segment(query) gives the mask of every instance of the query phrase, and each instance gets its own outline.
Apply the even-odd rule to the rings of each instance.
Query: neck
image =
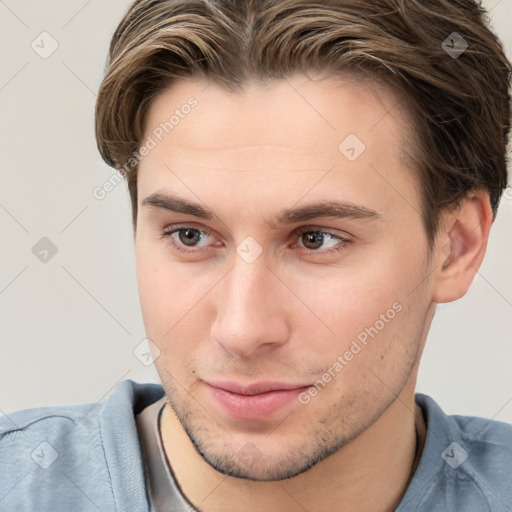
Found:
[[[397,507],[405,492],[419,460],[425,436],[425,427],[420,409],[414,402],[414,391],[405,389],[372,426],[337,452],[300,475],[286,480],[271,482],[255,482],[226,476],[213,469],[197,452],[171,408],[167,406],[162,417],[162,435],[164,448],[178,482],[185,496],[202,512],[237,512],[242,509],[247,512],[265,510],[269,512],[316,510],[349,511],[371,510],[382,512],[391,512]]]

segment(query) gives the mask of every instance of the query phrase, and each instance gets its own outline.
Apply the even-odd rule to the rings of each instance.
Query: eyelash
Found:
[[[309,255],[319,255],[323,256],[341,252],[352,242],[351,240],[327,231],[305,226],[293,232],[296,239],[305,233],[311,233],[327,235],[334,239],[338,239],[341,243],[334,247],[327,250],[314,250],[305,248],[301,248]],[[165,228],[162,233],[162,238],[168,238],[172,246],[177,250],[186,254],[201,254],[206,252],[212,247],[199,247],[185,250],[183,245],[176,243],[172,236],[175,233],[189,229],[196,231],[204,235],[212,236],[212,233],[207,230],[195,228],[187,225],[181,226],[172,225]]]

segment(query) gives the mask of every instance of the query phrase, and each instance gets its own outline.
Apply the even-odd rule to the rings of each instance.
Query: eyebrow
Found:
[[[284,209],[273,215],[267,222],[269,226],[274,227],[278,225],[285,225],[312,220],[318,218],[358,219],[369,220],[377,220],[382,219],[382,215],[376,211],[360,205],[345,201],[326,200],[316,203],[294,208]],[[194,203],[171,194],[153,193],[145,198],[142,202],[142,206],[146,206],[163,209],[174,212],[194,216],[200,219],[218,221],[219,217],[210,209],[197,203]]]

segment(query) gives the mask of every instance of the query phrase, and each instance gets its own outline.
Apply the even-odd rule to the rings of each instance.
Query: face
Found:
[[[334,453],[372,425],[399,395],[411,386],[427,328],[427,313],[432,303],[432,286],[427,274],[427,242],[419,211],[420,198],[413,170],[404,162],[405,119],[391,90],[341,78],[310,79],[298,74],[290,79],[249,85],[238,95],[200,81],[178,82],[160,96],[149,109],[145,139],[151,148],[140,164],[138,180],[138,213],[135,243],[139,292],[147,335],[160,351],[154,363],[175,414],[204,461],[224,474],[256,480],[277,480],[297,475]]]

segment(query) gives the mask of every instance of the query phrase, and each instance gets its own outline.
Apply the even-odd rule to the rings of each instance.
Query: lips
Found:
[[[219,408],[222,413],[236,419],[250,421],[262,421],[270,419],[280,410],[289,409],[294,403],[298,406],[297,396],[310,386],[300,383],[262,382],[245,385],[233,382],[204,382],[215,405]]]

